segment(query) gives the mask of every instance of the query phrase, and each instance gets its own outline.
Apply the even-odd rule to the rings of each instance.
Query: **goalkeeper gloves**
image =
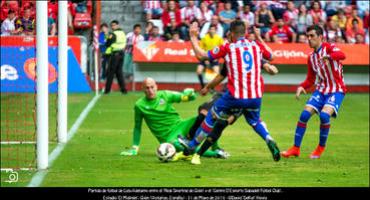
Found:
[[[138,146],[133,146],[131,149],[127,150],[121,152],[120,155],[127,156],[134,156],[138,154],[138,150],[139,150]]]
[[[186,88],[186,90],[185,88],[183,92],[182,92],[184,96],[182,98],[183,101],[190,101],[195,100],[196,96],[195,92],[193,88]]]

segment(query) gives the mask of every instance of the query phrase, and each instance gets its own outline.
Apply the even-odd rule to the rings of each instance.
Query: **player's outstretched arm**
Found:
[[[183,102],[192,101],[196,99],[196,97],[195,90],[192,88],[188,88],[184,89],[182,93],[181,100]]]
[[[263,64],[263,68],[267,73],[271,75],[275,75],[279,72],[276,66],[272,65],[271,64],[266,62],[266,63]]]
[[[208,90],[213,89],[225,79],[225,76],[224,76],[220,74],[219,73],[216,77],[203,88],[201,89],[200,93],[203,97],[205,95],[210,91]]]
[[[265,56],[266,55],[266,51],[270,56],[270,58],[265,58],[268,59],[270,61],[272,61],[274,58],[275,57],[271,48],[266,44],[262,38],[260,33],[260,29],[259,29],[255,27],[253,27],[256,37],[257,43],[263,47],[265,52],[263,55]]]
[[[296,91],[296,99],[299,100],[299,97],[302,92],[305,94],[307,94],[306,90],[301,86],[299,86]]]
[[[189,30],[190,40],[195,54],[198,60],[200,60],[200,61],[208,59],[208,56],[206,52],[200,47],[198,37],[199,32],[198,27],[194,24],[192,25],[191,25]]]
[[[140,141],[141,139],[141,129],[143,117],[141,111],[135,105],[135,124],[133,134],[133,144],[131,148],[127,150],[122,151],[120,154],[120,155],[127,156],[134,156],[138,154]]]

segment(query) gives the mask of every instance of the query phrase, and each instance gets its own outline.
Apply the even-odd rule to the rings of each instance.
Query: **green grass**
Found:
[[[343,102],[338,119],[333,119],[331,125],[327,148],[321,159],[313,160],[307,158],[318,142],[319,136],[319,121],[317,115],[310,120],[302,145],[301,158],[283,159],[278,162],[274,162],[268,149],[264,142],[242,118],[225,130],[220,143],[232,156],[226,160],[207,158],[202,158],[202,165],[196,166],[184,161],[169,163],[160,163],[154,154],[158,143],[144,124],[139,156],[127,157],[119,156],[120,151],[131,145],[132,139],[133,117],[133,104],[143,93],[131,93],[125,96],[113,93],[107,96],[102,96],[83,123],[75,136],[68,144],[60,156],[54,163],[41,186],[60,186],[64,187],[79,186],[85,187],[102,186],[178,186],[182,187],[197,186],[281,186],[350,187],[354,186],[369,187],[369,94],[347,94]],[[266,122],[271,134],[277,142],[281,150],[289,148],[293,142],[295,126],[299,116],[309,95],[307,95],[299,101],[296,101],[293,94],[264,94],[261,117]],[[200,97],[195,102],[176,104],[175,107],[183,118],[196,116],[197,106],[209,98]],[[69,100],[69,125],[70,127],[91,96],[79,104]],[[5,186],[26,186],[32,174],[20,174],[18,184],[1,184]],[[74,97],[76,101],[87,96],[82,95]]]

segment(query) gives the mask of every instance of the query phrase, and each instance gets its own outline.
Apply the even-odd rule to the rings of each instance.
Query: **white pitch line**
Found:
[[[64,149],[65,145],[67,144],[69,140],[71,140],[84,120],[95,104],[100,97],[101,95],[99,94],[92,99],[79,116],[71,128],[68,132],[68,136],[67,141],[66,143],[59,143],[49,156],[48,163],[48,167],[50,168],[56,159],[61,153]],[[27,186],[28,187],[39,187],[43,181],[45,177],[48,172],[48,170],[39,170],[32,178],[30,182]]]

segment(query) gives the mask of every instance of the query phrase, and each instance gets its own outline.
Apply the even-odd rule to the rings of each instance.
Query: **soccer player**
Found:
[[[181,135],[185,136],[189,131],[196,120],[196,117],[186,119],[182,120],[174,108],[173,103],[185,102],[194,100],[196,96],[193,89],[187,89],[182,92],[183,93],[170,91],[157,91],[157,85],[154,79],[150,78],[146,78],[143,82],[143,89],[146,96],[141,98],[135,103],[135,124],[133,134],[133,144],[132,148],[121,152],[121,155],[131,156],[138,154],[141,137],[141,129],[143,118],[152,133],[160,143],[166,143],[164,142],[172,143],[175,147],[177,151],[182,151],[183,149],[182,145],[178,141],[178,136]],[[223,157],[225,152],[219,148],[216,144],[213,148],[214,151],[208,151],[206,156],[211,157]]]
[[[196,56],[199,60],[224,58],[228,72],[228,76],[227,92],[219,99],[215,103],[201,126],[197,131],[197,137],[192,140],[184,152],[184,156],[195,152],[195,148],[202,142],[198,136],[208,137],[203,144],[207,150],[220,137],[223,130],[228,124],[225,117],[231,113],[234,109],[241,109],[246,120],[260,136],[264,139],[272,154],[275,161],[280,160],[280,152],[275,142],[268,132],[260,119],[260,111],[263,81],[261,75],[261,61],[262,57],[268,60],[273,60],[273,55],[271,49],[264,43],[257,29],[255,30],[257,39],[256,42],[245,39],[245,23],[239,20],[235,20],[230,24],[231,36],[231,41],[220,46],[210,51],[206,52],[199,47],[198,40],[198,28],[193,26],[190,30],[191,42]],[[206,94],[210,88],[215,87],[211,84],[220,83],[224,77],[219,75],[209,84],[213,87],[207,87],[202,89],[202,93]],[[200,154],[195,153],[192,158],[191,164],[200,164]]]
[[[307,28],[307,35],[310,47],[315,50],[308,56],[308,71],[306,80],[299,85],[296,91],[296,98],[299,99],[299,97],[302,92],[306,94],[306,90],[314,84],[317,76],[316,89],[309,100],[307,102],[297,124],[295,133],[294,146],[281,154],[284,157],[300,156],[300,148],[303,137],[306,130],[306,125],[311,116],[316,112],[320,118],[320,136],[319,143],[316,149],[311,153],[310,158],[315,159],[320,158],[325,148],[330,128],[330,116],[336,117],[341,104],[344,98],[346,90],[346,87],[343,80],[343,68],[340,61],[345,59],[345,54],[336,46],[323,41],[323,29],[317,25],[313,25]]]

